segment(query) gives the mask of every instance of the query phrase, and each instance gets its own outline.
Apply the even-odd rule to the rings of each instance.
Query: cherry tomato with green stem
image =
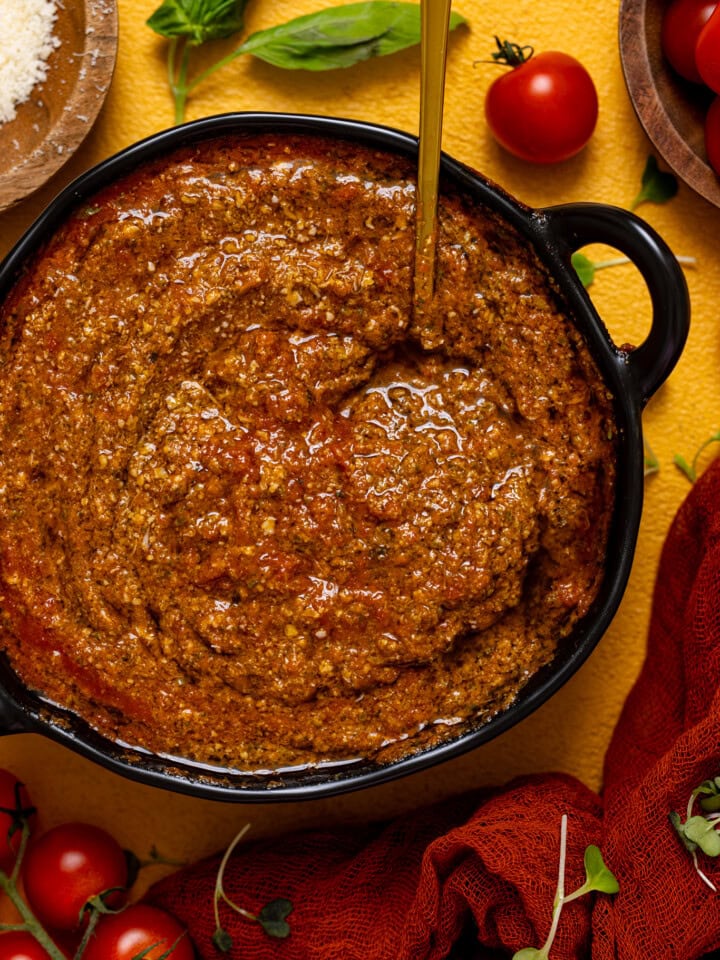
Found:
[[[172,915],[159,908],[138,902],[117,913],[104,915],[100,918],[90,938],[83,954],[83,960],[133,960],[141,954],[145,960],[158,960],[167,953],[169,960],[195,960],[195,952],[186,930]]]
[[[695,47],[695,60],[698,71],[704,83],[712,89],[715,93],[720,94],[720,7],[716,7],[714,11],[701,30]]]
[[[26,819],[32,830],[36,816],[27,790],[14,774],[7,770],[0,768],[0,869],[7,873],[12,872],[20,844],[22,832],[22,822]]]
[[[106,899],[109,906],[118,907],[125,901],[124,889],[128,881],[127,861],[123,850],[112,836],[99,827],[82,823],[66,823],[55,827],[43,834],[28,847],[23,869],[23,883],[28,904],[46,929],[61,931],[76,931],[82,924],[83,910],[90,899],[114,890]]]
[[[49,955],[32,934],[26,931],[9,931],[0,933],[0,960],[49,960]]]
[[[544,164],[560,162],[577,154],[587,143],[595,129],[598,113],[598,99],[594,82],[585,67],[574,57],[558,51],[548,51],[534,54],[531,48],[520,46],[496,39],[498,49],[492,59],[511,68],[493,81],[488,89],[485,100],[485,113],[488,126],[498,142],[511,153],[527,161]]]
[[[702,30],[718,6],[717,0],[673,0],[664,12],[661,27],[661,47],[666,58],[675,71],[685,79],[698,84],[704,82],[696,61],[696,47]]]

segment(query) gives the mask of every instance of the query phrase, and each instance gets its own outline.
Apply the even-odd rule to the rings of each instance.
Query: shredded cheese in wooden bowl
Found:
[[[113,73],[117,46],[117,12],[114,0],[0,0],[0,210],[7,208],[40,187],[70,158],[89,131],[105,99]]]
[[[47,74],[47,59],[60,42],[52,31],[58,15],[53,0],[4,0],[0,10],[0,122],[5,123],[15,118],[17,106],[28,100],[35,86],[45,81]]]

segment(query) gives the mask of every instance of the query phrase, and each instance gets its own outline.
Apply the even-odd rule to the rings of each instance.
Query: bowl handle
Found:
[[[652,323],[648,336],[637,348],[627,351],[619,350],[634,378],[641,406],[645,405],[670,374],[681,354],[689,332],[690,306],[687,285],[681,267],[665,241],[643,220],[622,208],[593,203],[572,203],[539,210],[539,222],[546,241],[567,262],[572,253],[589,243],[604,243],[621,251],[636,265],[646,283],[652,303]]]

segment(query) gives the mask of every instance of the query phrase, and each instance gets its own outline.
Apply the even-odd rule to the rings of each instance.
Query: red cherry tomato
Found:
[[[190,940],[182,925],[172,916],[159,908],[139,903],[130,906],[119,913],[104,915],[99,921],[83,954],[83,960],[132,960],[142,953],[144,960],[156,960],[170,949],[169,960],[195,960],[195,954]],[[144,953],[150,947],[154,948]]]
[[[0,769],[0,807],[4,811],[11,811],[0,813],[0,868],[7,873],[12,872],[21,837],[21,829],[14,829],[16,818],[13,812],[18,811],[18,802],[21,810],[26,811],[26,816],[31,826],[35,819],[34,811],[27,791],[15,775],[5,769]]]
[[[663,15],[661,31],[661,43],[662,49],[671,66],[679,75],[688,80],[697,83],[703,82],[696,60],[695,54],[697,41],[704,26],[719,4],[708,0],[673,0]]]
[[[701,29],[695,48],[695,60],[698,71],[704,83],[716,93],[720,94],[720,7],[716,6],[715,10]]]
[[[89,899],[113,888],[125,888],[128,878],[126,858],[121,847],[107,832],[95,826],[81,823],[66,823],[49,830],[29,846],[23,868],[23,879],[27,901],[44,927],[68,932],[81,926],[81,912]],[[124,896],[120,894],[111,898],[111,905],[118,906],[124,902]]]
[[[713,100],[706,115],[704,131],[705,135],[705,144],[708,161],[718,175],[720,175],[720,95]]]
[[[553,163],[568,159],[583,148],[592,134],[596,124],[598,112],[597,92],[591,77],[583,65],[573,57],[562,52],[548,51],[526,57],[521,49],[513,45],[503,45],[498,41],[498,48],[509,47],[513,52],[507,61],[513,68],[497,78],[488,89],[485,102],[485,113],[490,130],[501,145],[518,157],[536,163]],[[505,58],[501,55],[495,55],[499,62]]]
[[[0,933],[0,960],[49,960],[49,955],[45,950],[29,932],[23,931],[12,931]]]

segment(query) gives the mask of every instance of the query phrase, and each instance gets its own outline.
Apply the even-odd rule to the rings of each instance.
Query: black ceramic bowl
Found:
[[[168,758],[119,744],[101,736],[78,717],[48,703],[21,683],[5,659],[0,656],[0,699],[4,732],[39,732],[114,771],[146,783],[207,798],[245,802],[315,798],[371,786],[437,764],[487,742],[527,716],[557,691],[586,659],[610,623],[623,595],[631,567],[643,501],[642,408],[671,372],[685,344],[689,321],[689,304],[684,276],[670,250],[648,225],[623,209],[587,202],[534,210],[516,201],[474,171],[444,155],[441,176],[502,216],[528,240],[553,275],[614,399],[618,429],[617,495],[609,538],[603,583],[594,605],[561,646],[552,663],[535,675],[510,707],[482,725],[462,728],[455,738],[385,765],[364,760],[261,773],[202,766],[180,758]],[[340,119],[279,114],[244,113],[209,118],[165,131],[133,146],[93,168],[64,190],[26,233],[0,267],[0,298],[5,296],[31,256],[77,205],[149,159],[158,157],[178,147],[222,135],[239,133],[312,134],[355,141],[412,157],[417,155],[417,139],[389,128]],[[610,338],[570,263],[571,253],[590,242],[602,242],[621,250],[638,266],[650,292],[653,314],[651,329],[645,341],[635,350],[619,349]]]

